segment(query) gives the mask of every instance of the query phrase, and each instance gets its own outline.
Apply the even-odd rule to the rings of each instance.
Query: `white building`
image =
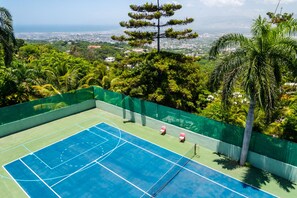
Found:
[[[115,57],[108,57],[104,59],[106,60],[104,61],[109,62],[114,62],[115,61]]]

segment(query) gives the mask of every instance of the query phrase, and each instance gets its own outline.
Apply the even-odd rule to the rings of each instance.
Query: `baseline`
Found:
[[[20,162],[26,166],[38,179],[50,189],[53,193],[59,197],[60,197],[59,194],[58,194],[49,186],[48,185],[40,176],[36,173],[24,162],[20,159]]]

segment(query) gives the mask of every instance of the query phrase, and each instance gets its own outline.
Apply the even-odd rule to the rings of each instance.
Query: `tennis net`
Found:
[[[186,165],[196,154],[196,149],[197,145],[195,144],[191,149],[174,164],[148,191],[148,193],[154,197],[166,187],[170,181],[172,181]]]

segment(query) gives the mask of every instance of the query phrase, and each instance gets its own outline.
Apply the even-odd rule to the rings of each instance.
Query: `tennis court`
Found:
[[[27,155],[8,164],[4,165],[5,169],[15,180],[28,196],[35,197],[85,197],[178,197],[273,197],[273,195],[252,187],[206,167],[189,159],[195,155],[195,146],[182,156],[146,141],[105,123],[100,123],[55,143],[35,152],[31,152]]]

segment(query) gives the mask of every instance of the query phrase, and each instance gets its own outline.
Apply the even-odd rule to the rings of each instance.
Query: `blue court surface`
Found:
[[[274,196],[258,189],[252,187],[232,178],[208,168],[196,162],[192,161],[187,157],[179,155],[156,145],[134,136],[119,129],[104,123],[100,123],[92,127],[35,152],[14,161],[4,166],[5,169],[24,191],[30,197],[148,197],[262,197],[274,197]]]

